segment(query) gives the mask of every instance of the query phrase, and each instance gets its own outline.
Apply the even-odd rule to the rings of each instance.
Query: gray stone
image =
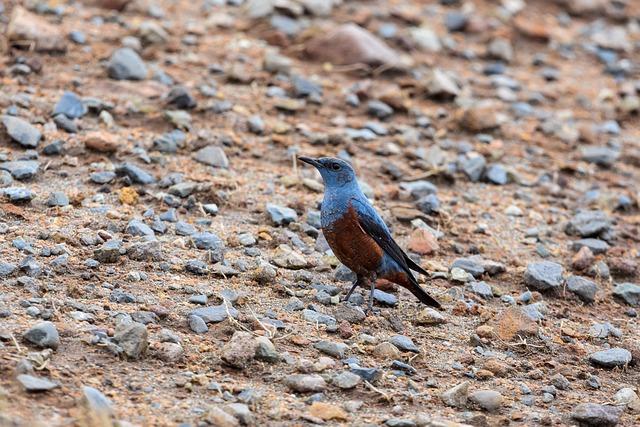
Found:
[[[342,343],[322,340],[314,344],[314,348],[315,348],[321,352],[336,358],[344,359],[346,351],[350,348],[346,344]]]
[[[19,187],[11,187],[0,190],[0,193],[7,197],[11,203],[18,204],[27,203],[34,199],[37,195],[31,189]]]
[[[156,235],[153,230],[147,225],[143,222],[136,219],[132,219],[128,224],[125,230],[126,233],[135,236],[148,236],[152,237]]]
[[[42,136],[41,132],[27,121],[17,117],[6,115],[1,115],[0,120],[4,132],[8,135],[10,139],[26,148],[36,148]]]
[[[107,65],[108,76],[116,80],[143,80],[147,78],[148,71],[144,62],[134,50],[128,47],[124,47],[116,50],[112,55]]]
[[[205,323],[216,323],[221,322],[229,317],[229,314],[233,318],[237,318],[239,314],[238,310],[231,306],[224,304],[220,304],[222,305],[204,307],[195,309],[190,312],[189,315],[194,315],[202,318]]]
[[[362,378],[358,375],[348,371],[342,371],[336,375],[331,379],[332,384],[336,386],[341,389],[352,389],[359,385],[362,381]]]
[[[470,384],[468,381],[466,381],[443,392],[440,396],[442,400],[447,406],[459,408],[463,408],[466,406],[468,398],[468,391]]]
[[[596,427],[613,427],[617,425],[625,408],[608,405],[604,405],[593,403],[583,403],[577,405],[571,414],[571,418],[579,423],[583,426]]]
[[[37,174],[40,164],[38,161],[32,160],[17,160],[19,161],[4,162],[0,163],[0,170],[4,170],[10,173],[14,179],[21,181],[31,179]]]
[[[39,347],[57,349],[60,344],[60,340],[58,332],[55,326],[52,322],[46,321],[35,325],[23,334],[23,338],[27,341]]]
[[[198,334],[202,334],[207,332],[208,328],[205,322],[202,318],[202,317],[196,315],[190,314],[188,317],[188,322],[190,329],[194,332]]]
[[[367,104],[367,112],[371,115],[380,119],[384,119],[391,116],[393,113],[393,108],[383,102],[376,100],[370,100]]]
[[[255,358],[259,360],[263,360],[272,363],[276,363],[282,359],[271,340],[264,336],[260,336],[255,338],[257,343],[257,347],[255,353]]]
[[[502,165],[498,164],[491,164],[487,169],[485,173],[486,179],[490,182],[497,185],[504,185],[508,183],[508,174],[506,169]]]
[[[25,374],[17,375],[17,379],[25,389],[28,392],[44,392],[49,391],[56,388],[60,386],[58,383],[48,380],[48,379]]]
[[[586,238],[571,242],[571,249],[577,252],[583,247],[588,247],[594,255],[606,253],[610,247],[608,243],[602,240],[593,238]]]
[[[595,297],[598,290],[597,284],[590,280],[583,277],[572,275],[566,281],[567,289],[571,292],[577,295],[583,302],[587,303],[591,303],[595,301]]]
[[[361,323],[365,320],[366,316],[364,312],[360,307],[349,305],[344,304],[340,304],[335,310],[334,314],[335,318],[338,322],[346,321],[353,324],[357,324]]]
[[[612,225],[611,220],[604,212],[597,210],[590,210],[577,213],[567,224],[565,230],[567,234],[576,235],[583,237],[594,237],[610,231]]]
[[[382,291],[378,289],[374,289],[373,296],[374,300],[379,303],[386,306],[396,306],[398,303],[398,299],[395,295]]]
[[[483,281],[478,282],[471,282],[469,286],[471,287],[471,291],[482,298],[489,299],[493,298],[492,290],[490,285]]]
[[[616,162],[620,155],[620,152],[605,146],[583,146],[580,150],[582,159],[587,162],[596,164],[600,166],[606,167],[610,167]]]
[[[61,207],[69,205],[69,200],[67,196],[64,192],[51,192],[47,201],[47,206],[54,207]]]
[[[114,263],[118,262],[121,252],[122,242],[117,240],[109,240],[103,244],[100,248],[94,250],[94,258],[98,261],[102,263]]]
[[[416,427],[417,423],[414,421],[410,419],[404,418],[390,418],[385,421],[384,425],[388,427]]]
[[[635,284],[631,283],[621,283],[616,285],[613,292],[614,297],[619,299],[630,305],[635,306],[640,305],[640,285]]]
[[[229,162],[226,155],[224,151],[221,147],[211,145],[203,148],[199,150],[195,153],[195,160],[206,165],[219,168],[223,168],[225,169],[229,167]]]
[[[437,192],[437,187],[429,181],[421,180],[420,181],[406,182],[400,184],[400,189],[409,193],[416,200],[429,195],[436,194]]]
[[[481,408],[489,412],[494,412],[498,410],[502,405],[503,400],[503,396],[498,391],[485,389],[472,392],[469,396],[469,400],[476,404]]]
[[[336,323],[336,319],[331,316],[321,313],[314,311],[315,310],[304,309],[302,313],[304,319],[308,322],[320,324],[323,324],[330,327],[335,327],[337,322]]]
[[[12,175],[8,171],[2,170],[0,170],[0,187],[5,187],[9,186],[13,183],[13,179]]]
[[[84,421],[85,421],[84,425],[104,425],[105,421],[110,421],[114,416],[114,410],[111,402],[105,395],[95,388],[87,386],[82,386],[82,396],[80,404],[83,410]]]
[[[100,172],[95,172],[90,175],[90,179],[93,183],[100,184],[106,184],[112,182],[116,177],[116,176],[115,172],[107,171],[98,171]]]
[[[53,110],[52,116],[56,116],[61,114],[65,116],[70,119],[74,119],[83,117],[87,112],[87,107],[78,96],[78,95],[70,91],[66,91],[55,106]]]
[[[191,273],[199,275],[206,275],[209,271],[207,264],[200,260],[196,259],[191,259],[186,262],[184,266],[185,270]]]
[[[479,260],[472,258],[458,258],[451,264],[450,271],[454,268],[459,268],[469,273],[475,278],[479,278],[485,272],[485,268]]]
[[[145,325],[137,322],[129,322],[121,321],[116,327],[113,339],[122,350],[127,357],[131,359],[139,359],[146,352],[148,345],[148,332]]]
[[[223,249],[225,245],[221,239],[215,234],[210,232],[200,232],[192,235],[193,242],[198,249],[205,250],[216,250]]]
[[[409,337],[402,335],[396,335],[392,337],[388,341],[402,351],[406,351],[410,352],[419,353],[420,350],[413,342]]]
[[[0,277],[7,277],[11,275],[16,271],[17,267],[15,264],[10,263],[2,261],[0,261]]]
[[[298,216],[296,212],[292,208],[285,207],[270,203],[266,203],[266,209],[272,221],[276,225],[286,225],[297,220]]]
[[[221,359],[227,364],[235,368],[242,369],[246,368],[250,362],[254,359],[258,348],[258,344],[251,333],[242,331],[236,331],[230,340],[226,343],[222,349]]]
[[[321,376],[313,374],[311,375],[296,374],[287,376],[284,380],[285,384],[293,391],[303,393],[315,393],[324,391],[326,388],[326,382]]]
[[[139,167],[133,164],[129,163],[123,163],[116,168],[116,173],[122,176],[126,176],[135,184],[142,184],[142,185],[154,183],[156,180],[151,174]]]
[[[539,291],[544,291],[559,288],[562,284],[563,279],[562,275],[564,270],[560,264],[548,261],[529,263],[524,276],[525,284],[529,287]]]
[[[194,234],[195,234],[196,230],[194,226],[186,222],[182,221],[178,221],[175,226],[175,231],[176,235],[186,236],[190,236]]]
[[[432,194],[421,198],[416,202],[416,207],[422,212],[428,215],[437,214],[440,210],[440,202],[436,194]]]
[[[472,182],[478,182],[482,176],[485,168],[486,162],[485,158],[481,154],[476,156],[466,157],[461,161],[460,166],[462,170]]]
[[[589,361],[593,364],[600,367],[607,368],[623,367],[632,361],[632,354],[628,350],[621,348],[611,348],[596,352],[589,355]]]

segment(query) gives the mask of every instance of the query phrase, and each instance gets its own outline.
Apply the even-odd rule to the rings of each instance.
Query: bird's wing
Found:
[[[352,204],[357,211],[359,224],[366,233],[373,238],[376,242],[384,251],[388,255],[395,261],[413,278],[410,270],[416,271],[429,277],[429,274],[408,257],[395,241],[392,237],[387,227],[384,222],[371,205],[353,197]]]

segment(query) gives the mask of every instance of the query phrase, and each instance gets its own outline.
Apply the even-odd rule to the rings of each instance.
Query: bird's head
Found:
[[[316,159],[308,157],[298,157],[299,160],[315,167],[320,173],[326,187],[341,187],[351,183],[357,182],[355,172],[349,163],[341,159],[328,157],[316,158]]]

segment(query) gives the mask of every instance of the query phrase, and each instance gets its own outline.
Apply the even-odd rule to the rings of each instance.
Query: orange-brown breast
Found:
[[[342,263],[357,274],[366,275],[377,270],[383,255],[383,250],[361,227],[358,220],[357,213],[353,207],[349,207],[348,211],[343,217],[336,221],[329,227],[323,228],[323,233],[329,245],[336,256]]]

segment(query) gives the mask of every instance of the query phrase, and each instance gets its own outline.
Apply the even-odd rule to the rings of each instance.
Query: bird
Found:
[[[406,288],[424,304],[440,309],[440,303],[426,292],[418,283],[411,270],[427,276],[427,272],[406,255],[393,238],[386,224],[361,190],[354,170],[349,163],[341,159],[329,157],[314,158],[299,156],[299,160],[316,168],[321,174],[324,184],[324,195],[321,207],[321,226],[323,234],[334,254],[342,263],[356,274],[356,278],[344,299],[347,302],[357,286],[370,287],[368,312],[373,312],[373,295],[377,279],[385,279]]]

